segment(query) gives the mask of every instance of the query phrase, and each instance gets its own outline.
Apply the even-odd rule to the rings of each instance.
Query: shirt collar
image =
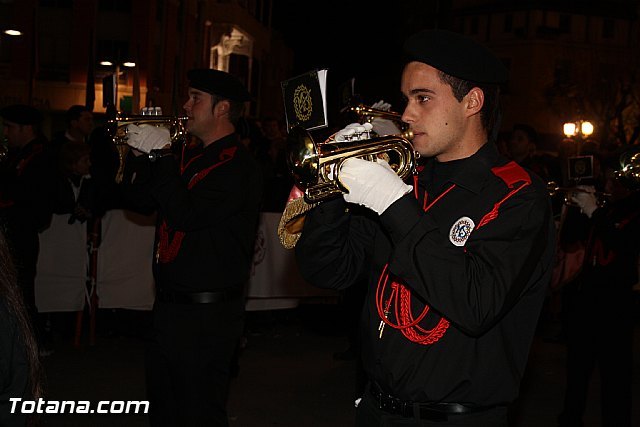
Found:
[[[485,143],[478,151],[471,156],[463,160],[462,163],[456,166],[456,171],[449,181],[454,183],[458,186],[469,190],[475,193],[479,193],[484,186],[487,178],[492,175],[491,170],[497,163],[500,156],[495,143]],[[431,158],[427,163],[426,169],[432,168],[432,162],[437,161]]]

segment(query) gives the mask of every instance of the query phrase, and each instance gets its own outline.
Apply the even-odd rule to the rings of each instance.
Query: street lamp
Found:
[[[592,135],[594,131],[594,126],[591,122],[584,120],[578,120],[574,122],[568,122],[564,123],[563,128],[563,132],[566,137],[571,141],[575,141],[576,145],[576,149],[577,155],[580,155],[581,144],[586,141],[588,137]]]

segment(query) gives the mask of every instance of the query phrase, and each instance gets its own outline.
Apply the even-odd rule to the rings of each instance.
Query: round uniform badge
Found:
[[[467,217],[461,217],[453,224],[451,228],[449,233],[450,241],[456,246],[464,246],[475,226],[474,222],[471,218]]]

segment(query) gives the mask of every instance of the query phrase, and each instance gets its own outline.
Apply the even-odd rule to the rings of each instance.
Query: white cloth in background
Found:
[[[96,282],[100,308],[118,308],[148,310],[152,307],[154,299],[154,282],[151,269],[155,224],[155,216],[146,216],[123,210],[110,210],[102,219],[102,240],[98,249]],[[51,226],[40,234],[40,248],[35,287],[37,308],[41,312],[79,311],[83,309],[87,292],[86,285],[88,276],[89,258],[86,241],[86,224],[75,223],[70,225],[67,222],[69,215],[54,215]]]
[[[100,308],[118,308],[148,310],[152,308],[155,296],[152,272],[153,247],[155,230],[155,215],[147,216],[124,210],[111,210],[106,213],[102,221],[102,241],[98,251],[97,288]]]
[[[98,249],[97,274],[97,291],[100,308],[118,308],[148,310],[152,309],[154,298],[154,283],[152,272],[153,247],[155,228],[155,216],[146,216],[123,210],[111,210],[106,213],[102,220],[102,240]],[[86,242],[86,224],[67,224],[68,215],[55,215],[51,227],[40,234],[41,249],[36,280],[36,299],[39,312],[79,311],[84,307],[89,261]],[[277,228],[281,213],[262,213],[252,268],[247,290],[247,310],[270,310],[296,307],[303,299],[334,303],[338,295],[336,291],[317,288],[310,285],[300,276],[293,251],[284,248],[278,239]]]
[[[325,300],[334,302],[337,295],[336,291],[313,287],[302,278],[297,267],[294,251],[283,247],[277,234],[277,229],[282,213],[263,212],[261,216],[250,279],[247,291],[246,309],[250,311],[290,308],[296,307],[302,299],[309,298]]]
[[[37,272],[35,280],[35,290],[36,304],[40,312],[78,311],[84,307],[85,291],[88,263],[86,239],[86,223],[81,223],[77,221],[72,224],[68,224],[70,214],[53,215],[50,227],[39,234],[40,248],[37,266]]]

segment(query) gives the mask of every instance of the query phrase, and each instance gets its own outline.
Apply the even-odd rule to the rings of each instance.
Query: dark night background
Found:
[[[368,105],[381,99],[392,104],[394,112],[402,108],[399,88],[402,65],[402,42],[409,35],[423,28],[434,28],[440,1],[424,0],[420,2],[408,1],[398,1],[396,6],[382,11],[376,8],[374,3],[361,1],[323,2],[315,3],[290,0],[279,0],[274,2],[273,27],[282,34],[286,43],[294,52],[294,76],[313,69],[327,68],[327,91],[330,120],[342,102],[341,87],[351,78],[355,79],[355,95]],[[426,13],[431,8],[434,13]]]

